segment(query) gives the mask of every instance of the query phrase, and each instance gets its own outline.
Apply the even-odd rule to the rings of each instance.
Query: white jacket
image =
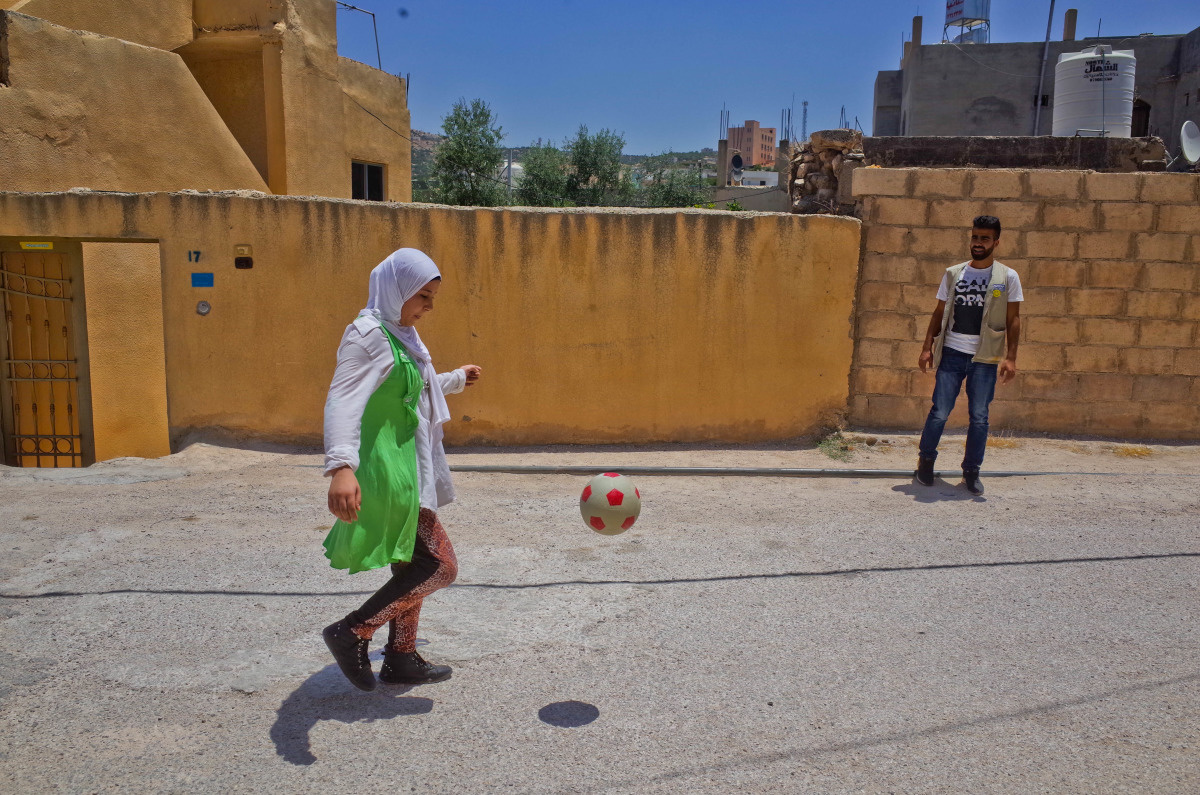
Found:
[[[389,375],[394,365],[391,347],[383,329],[376,327],[365,334],[352,322],[346,329],[338,349],[337,364],[326,402],[324,417],[325,471],[327,476],[340,467],[348,466],[358,471],[362,415],[370,397]],[[441,426],[431,422],[432,412],[430,385],[426,384],[421,391],[418,403],[418,426],[415,433],[417,476],[421,507],[435,510],[453,501],[455,494],[443,447]],[[438,384],[445,395],[462,392],[466,384],[466,372],[460,368],[450,372],[437,374]]]

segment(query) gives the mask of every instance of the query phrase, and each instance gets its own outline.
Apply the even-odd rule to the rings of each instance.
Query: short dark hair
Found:
[[[998,238],[1001,233],[1001,222],[997,217],[988,215],[982,215],[975,218],[972,223],[972,228],[994,230]]]

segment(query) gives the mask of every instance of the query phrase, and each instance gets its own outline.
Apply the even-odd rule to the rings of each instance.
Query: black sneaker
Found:
[[[984,489],[979,477],[980,472],[977,468],[973,470],[963,469],[963,478],[965,486],[970,493],[977,495],[983,494]]]
[[[918,463],[918,467],[915,473],[916,478],[919,483],[925,486],[930,486],[934,485],[934,467],[935,459],[922,457],[919,457]]]
[[[344,619],[325,628],[322,633],[324,641],[334,657],[341,671],[354,686],[366,692],[376,689],[377,683],[368,658],[369,642],[360,638],[351,631],[348,622]]]
[[[384,652],[384,660],[379,676],[380,681],[389,684],[421,684],[445,681],[451,677],[452,670],[450,666],[434,665],[427,662],[416,652],[394,652],[389,650]]]

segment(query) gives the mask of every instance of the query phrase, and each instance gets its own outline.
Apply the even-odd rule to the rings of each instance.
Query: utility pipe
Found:
[[[1054,12],[1055,0],[1051,0],[1046,35],[1040,72],[1037,92],[1035,96],[1035,119],[1032,135],[1036,137],[1039,133],[1041,109],[1041,100],[1048,57],[1049,46]]]

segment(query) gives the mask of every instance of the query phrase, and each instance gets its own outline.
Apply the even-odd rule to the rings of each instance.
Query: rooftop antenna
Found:
[[[339,0],[335,0],[336,4],[347,9],[361,12],[371,16],[374,31],[375,41],[377,52],[377,60],[378,68],[382,71],[381,59],[376,20],[374,13]]]

